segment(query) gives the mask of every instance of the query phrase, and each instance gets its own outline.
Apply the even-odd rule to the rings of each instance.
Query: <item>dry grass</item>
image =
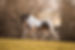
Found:
[[[0,50],[75,50],[75,43],[73,42],[61,42],[53,41],[55,42],[51,41],[45,41],[33,40],[29,40],[17,39],[13,40],[15,39],[0,39]]]

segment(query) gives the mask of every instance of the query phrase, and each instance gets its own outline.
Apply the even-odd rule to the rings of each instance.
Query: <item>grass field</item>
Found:
[[[75,42],[66,42],[52,41],[45,41],[33,40],[29,40],[17,39],[13,40],[15,39],[0,39],[0,50],[75,50]]]

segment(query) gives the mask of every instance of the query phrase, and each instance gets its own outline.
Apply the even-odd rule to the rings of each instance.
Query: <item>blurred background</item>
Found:
[[[75,0],[0,0],[0,50],[75,50],[75,41],[74,43],[75,39]]]

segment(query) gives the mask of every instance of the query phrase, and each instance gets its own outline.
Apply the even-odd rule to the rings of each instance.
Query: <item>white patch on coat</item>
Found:
[[[38,19],[31,15],[27,21],[28,24],[32,27],[39,27],[41,25],[41,21],[38,20]]]

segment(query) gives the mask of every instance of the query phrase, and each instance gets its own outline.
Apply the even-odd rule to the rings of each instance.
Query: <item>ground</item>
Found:
[[[75,42],[67,42],[53,41],[45,41],[35,40],[31,40],[17,39],[0,39],[0,50],[75,50]]]

